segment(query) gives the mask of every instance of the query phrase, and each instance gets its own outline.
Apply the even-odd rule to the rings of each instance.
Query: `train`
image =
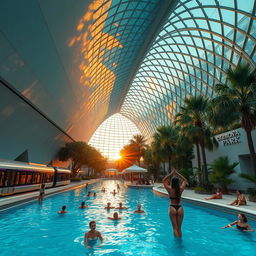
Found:
[[[57,167],[53,167],[39,164],[31,163],[27,163],[15,161],[6,161],[0,159],[0,196],[4,196],[9,195],[26,192],[37,190],[39,190],[42,183],[44,183],[46,188],[54,187],[57,186],[68,185],[70,182],[71,171],[70,170]]]

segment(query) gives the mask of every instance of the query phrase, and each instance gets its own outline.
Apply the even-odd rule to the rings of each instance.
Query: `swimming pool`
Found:
[[[130,255],[164,256],[171,255],[232,255],[245,255],[256,256],[256,233],[247,233],[232,229],[221,229],[219,228],[237,219],[235,216],[187,204],[184,204],[185,214],[183,225],[183,236],[182,240],[173,237],[172,230],[167,212],[169,200],[154,194],[151,190],[143,189],[128,189],[121,185],[120,193],[114,196],[110,193],[120,181],[105,180],[88,186],[90,191],[97,191],[97,197],[86,197],[87,191],[83,188],[66,192],[46,198],[42,206],[34,202],[0,213],[0,256],[26,256],[31,255],[45,256],[52,255],[56,256],[97,255],[109,255],[113,256]],[[84,232],[88,230],[88,222],[96,219],[98,229],[106,240],[101,248],[87,249],[82,245]],[[108,211],[103,209],[108,201],[116,206],[120,201],[130,209],[120,211],[121,220],[117,221],[108,220],[106,216],[111,216],[115,210]],[[139,202],[147,214],[133,214]],[[56,213],[63,204],[67,205],[67,214],[60,215]],[[82,200],[89,204],[89,209],[77,209]],[[99,192],[102,186],[106,187],[106,193]],[[250,221],[251,226],[256,230],[256,223]]]

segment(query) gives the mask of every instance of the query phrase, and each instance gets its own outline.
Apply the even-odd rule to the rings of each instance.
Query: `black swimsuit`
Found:
[[[236,225],[237,229],[241,230],[244,231],[242,230],[247,230],[247,227],[243,227],[238,225]]]
[[[181,205],[175,205],[171,204],[170,207],[171,205],[174,209],[175,207],[175,209],[178,213],[178,209],[181,207],[183,206]],[[177,197],[170,197],[171,200],[177,199]]]

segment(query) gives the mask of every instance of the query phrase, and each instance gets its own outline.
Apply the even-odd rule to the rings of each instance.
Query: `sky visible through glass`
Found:
[[[111,160],[116,160],[120,157],[119,153],[123,146],[129,143],[129,140],[132,139],[133,135],[140,134],[138,128],[128,119],[120,114],[115,114],[110,117],[101,124],[93,135],[89,142],[89,144],[100,150],[103,155]]]

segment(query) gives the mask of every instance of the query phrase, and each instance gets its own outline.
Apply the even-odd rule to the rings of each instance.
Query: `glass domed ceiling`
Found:
[[[129,143],[129,140],[136,134],[140,134],[140,132],[136,126],[127,118],[120,114],[114,114],[106,120],[101,124],[93,135],[89,142],[89,144],[100,150],[102,154],[110,160],[117,160],[119,157],[119,153],[123,146]]]
[[[214,87],[215,84],[225,82],[225,72],[229,66],[234,67],[241,61],[250,63],[252,67],[255,67],[256,59],[256,20],[255,13],[256,5],[254,0],[179,0],[175,9],[171,11],[168,19],[153,43],[145,57],[129,89],[121,108],[121,113],[137,124],[142,133],[148,137],[153,134],[158,126],[171,124],[173,117],[177,113],[185,98],[194,95],[202,95],[210,98],[215,96]]]

